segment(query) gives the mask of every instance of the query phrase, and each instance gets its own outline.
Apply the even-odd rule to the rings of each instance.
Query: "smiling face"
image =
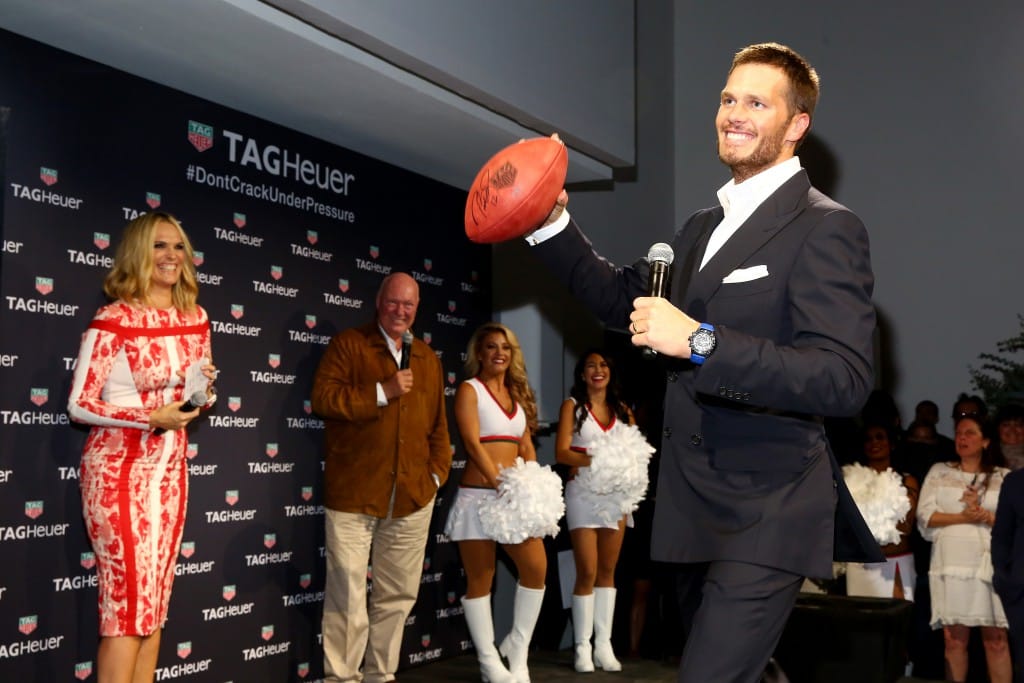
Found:
[[[719,159],[732,169],[734,180],[738,183],[793,156],[796,145],[810,125],[810,116],[805,113],[791,114],[787,97],[790,85],[782,69],[767,64],[747,63],[734,68],[723,91],[716,120]]]
[[[888,434],[884,428],[877,426],[873,426],[866,429],[863,447],[863,453],[868,463],[889,461],[891,454],[891,445]]]
[[[513,347],[504,334],[500,332],[491,332],[482,338],[479,345],[478,354],[480,365],[480,374],[489,376],[502,374],[506,372],[512,359]]]
[[[412,277],[404,273],[395,273],[386,280],[378,295],[376,303],[378,314],[378,322],[380,326],[388,336],[397,341],[406,330],[410,329],[415,319],[419,301],[418,285]]]
[[[186,254],[186,248],[184,240],[178,229],[171,223],[163,221],[154,225],[153,232],[152,272],[150,279],[150,296],[157,302],[164,305],[170,305],[170,299],[174,285],[180,280]]]
[[[597,353],[592,353],[585,359],[582,371],[581,376],[586,385],[589,392],[601,391],[607,389],[609,383],[611,378],[611,368],[606,359]]]

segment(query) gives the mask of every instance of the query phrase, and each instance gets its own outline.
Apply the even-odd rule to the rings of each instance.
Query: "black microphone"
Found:
[[[409,368],[411,349],[413,338],[413,334],[408,329],[402,333],[402,343],[401,358],[399,366],[399,370],[404,370]]]
[[[663,243],[655,243],[649,249],[647,259],[649,266],[649,275],[647,295],[651,297],[666,298],[669,293],[671,269],[670,267],[674,259],[674,253],[670,245]],[[651,359],[657,355],[657,351],[645,346],[642,351],[643,358]]]
[[[202,390],[196,390],[189,398],[179,409],[183,412],[191,412],[206,405],[209,399],[207,393]],[[162,435],[166,430],[159,427],[153,430],[154,435]]]

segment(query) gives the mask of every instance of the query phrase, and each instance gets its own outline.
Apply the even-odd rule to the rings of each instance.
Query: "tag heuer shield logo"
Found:
[[[213,127],[205,124],[190,120],[188,123],[188,140],[198,152],[203,152],[212,147],[213,143]]]
[[[51,186],[57,183],[58,179],[58,170],[45,167],[40,167],[40,178],[47,186]]]

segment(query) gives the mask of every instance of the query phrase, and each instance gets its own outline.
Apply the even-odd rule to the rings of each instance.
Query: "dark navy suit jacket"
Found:
[[[1016,611],[1023,607],[1022,600],[1024,596],[1024,471],[1014,471],[1005,478],[1001,487],[997,506],[996,517],[991,536],[991,557],[993,565],[993,585],[1005,608]]]
[[[672,303],[696,320],[714,324],[719,346],[701,367],[677,358],[669,364],[652,549],[652,558],[670,562],[743,561],[808,576],[831,577],[831,560],[872,562],[885,560],[848,492],[825,436],[821,417],[855,415],[873,387],[872,356],[875,313],[871,298],[873,280],[866,229],[854,214],[811,187],[805,172],[800,171],[765,201],[700,271],[697,267],[711,232],[724,217],[721,206],[693,214],[673,240]],[[634,297],[645,295],[648,273],[645,261],[619,269],[598,256],[573,222],[566,230],[532,248],[577,297],[609,326],[626,328]],[[748,268],[766,275],[745,281],[722,283],[732,272]]]

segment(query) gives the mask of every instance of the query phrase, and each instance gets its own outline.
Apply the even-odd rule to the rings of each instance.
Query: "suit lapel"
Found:
[[[676,248],[679,252],[687,254],[681,263],[678,259],[673,266],[671,289],[671,301],[680,303],[684,310],[688,300],[687,296],[692,286],[692,282],[697,273],[697,267],[705,252],[710,236],[714,229],[722,220],[724,213],[721,207],[717,207],[706,212],[698,226],[682,237]]]
[[[708,301],[720,287],[724,278],[743,263],[796,217],[807,205],[807,192],[811,187],[805,171],[801,170],[785,183],[762,203],[699,272],[694,273],[688,297]]]

